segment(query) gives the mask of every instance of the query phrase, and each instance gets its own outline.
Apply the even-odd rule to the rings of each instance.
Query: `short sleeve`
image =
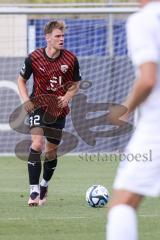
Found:
[[[158,52],[156,39],[154,35],[155,29],[154,30],[155,25],[152,21],[151,19],[147,19],[147,17],[143,16],[138,13],[132,16],[128,19],[126,27],[127,31],[127,40],[129,56],[135,66],[138,66],[146,62],[155,62],[155,63],[159,62],[159,57]]]
[[[73,76],[73,81],[76,81],[74,82],[79,81],[81,80],[81,74],[78,60],[76,57],[74,63]]]
[[[23,65],[20,71],[20,75],[25,79],[28,80],[30,77],[33,71],[32,70],[31,58],[29,55],[25,60]]]

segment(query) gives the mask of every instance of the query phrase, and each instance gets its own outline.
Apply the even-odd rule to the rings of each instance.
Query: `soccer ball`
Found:
[[[86,200],[89,205],[89,206],[94,207],[103,207],[108,203],[109,197],[109,193],[108,191],[104,186],[100,185],[94,185],[90,187],[86,192]]]

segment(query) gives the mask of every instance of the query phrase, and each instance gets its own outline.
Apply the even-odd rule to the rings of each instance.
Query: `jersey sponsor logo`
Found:
[[[61,65],[61,71],[64,73],[66,73],[68,69],[68,65]]]
[[[43,72],[45,72],[45,69],[43,67],[39,67],[39,69]]]
[[[56,77],[53,76],[53,78],[49,80],[50,84],[50,86],[47,86],[47,90],[51,90],[54,91],[54,92],[58,90],[58,88],[62,86],[62,76]]]

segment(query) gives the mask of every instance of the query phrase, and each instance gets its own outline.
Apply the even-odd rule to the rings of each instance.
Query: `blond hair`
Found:
[[[44,28],[44,33],[45,35],[51,33],[53,33],[51,32],[55,29],[58,29],[62,31],[65,31],[66,27],[65,22],[63,21],[56,21],[52,20],[54,21],[50,21],[47,23],[46,24]]]

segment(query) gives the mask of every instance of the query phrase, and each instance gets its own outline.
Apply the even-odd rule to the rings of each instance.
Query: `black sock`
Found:
[[[44,165],[43,174],[43,179],[47,181],[49,181],[51,178],[56,168],[57,164],[57,158],[53,160],[51,160],[45,159],[44,163],[43,167]]]
[[[29,184],[31,185],[35,185],[39,184],[39,180],[41,172],[41,160],[40,158],[41,152],[36,151],[31,148],[30,151],[29,157],[28,160],[28,166],[29,180]]]

